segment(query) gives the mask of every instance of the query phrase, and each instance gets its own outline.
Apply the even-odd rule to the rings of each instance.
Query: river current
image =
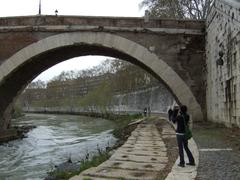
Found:
[[[80,116],[64,115],[55,115],[33,114],[26,114],[25,116],[14,121],[13,120],[13,125],[34,125],[38,126],[27,134],[28,137],[21,140],[17,140],[1,145],[0,146],[0,180],[34,180],[43,179],[47,176],[47,171],[51,170],[54,166],[64,162],[65,162],[70,156],[73,162],[77,162],[85,158],[87,154],[92,155],[96,153],[98,148],[103,149],[114,144],[117,140],[112,136],[111,132],[117,125],[111,121],[103,119]]]

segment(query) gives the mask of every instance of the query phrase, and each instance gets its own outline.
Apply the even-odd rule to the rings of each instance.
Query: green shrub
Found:
[[[99,154],[92,157],[91,160],[82,160],[80,165],[79,172],[81,172],[92,167],[96,167],[102,163],[103,162],[109,159],[110,156],[108,152],[100,152]]]
[[[24,115],[22,109],[21,110],[20,106],[15,105],[13,109],[11,114],[12,118],[16,118],[20,117]]]

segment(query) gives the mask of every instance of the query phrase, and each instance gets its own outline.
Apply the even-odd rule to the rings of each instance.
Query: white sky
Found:
[[[136,17],[140,17],[144,15],[144,10],[139,10],[139,4],[144,0],[41,0],[41,13],[45,15],[54,15],[57,8],[59,15],[72,15],[95,16],[115,16]],[[82,69],[89,68],[98,64],[107,58],[106,57],[98,56],[85,56],[83,57],[75,58],[71,60],[65,61],[52,67],[38,76],[35,80],[40,79],[46,81],[59,74],[63,71],[74,70],[78,70]],[[39,4],[39,0],[0,0],[0,17],[15,16],[19,16],[34,15],[38,14]]]

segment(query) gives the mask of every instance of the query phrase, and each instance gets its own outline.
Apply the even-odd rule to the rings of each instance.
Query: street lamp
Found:
[[[39,13],[37,14],[41,15],[41,0],[39,0]]]

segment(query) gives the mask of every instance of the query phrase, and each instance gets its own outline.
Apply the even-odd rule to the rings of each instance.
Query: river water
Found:
[[[111,132],[116,126],[116,124],[108,120],[81,116],[63,115],[26,114],[28,115],[14,121],[12,125],[36,125],[37,127],[28,133],[28,137],[21,140],[16,140],[0,146],[0,180],[30,180],[45,179],[47,171],[51,170],[56,165],[66,161],[70,156],[74,163],[86,157],[88,152],[90,156],[96,153],[98,148],[103,149],[114,144],[116,140],[112,135]]]

